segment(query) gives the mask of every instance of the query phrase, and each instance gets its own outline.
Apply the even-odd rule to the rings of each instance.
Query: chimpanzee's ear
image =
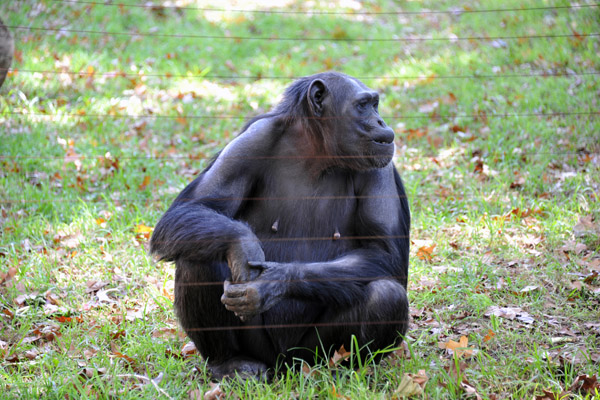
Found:
[[[309,106],[314,114],[317,116],[322,116],[324,111],[324,107],[323,102],[328,94],[328,90],[324,82],[320,79],[316,79],[311,82],[308,90],[307,99]]]

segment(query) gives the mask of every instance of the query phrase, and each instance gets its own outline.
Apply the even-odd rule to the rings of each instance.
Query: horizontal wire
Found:
[[[188,74],[161,74],[112,72],[101,73],[96,71],[91,72],[85,71],[32,70],[26,70],[15,68],[0,68],[0,71],[7,70],[14,73],[30,73],[51,74],[58,75],[63,74],[79,76],[81,78],[89,78],[90,76],[115,78],[119,77],[126,78],[156,77],[163,78],[194,78],[209,79],[232,80],[295,80],[303,77],[301,76],[239,76]],[[479,79],[502,78],[554,77],[568,77],[600,75],[600,71],[586,71],[552,72],[540,71],[542,72],[515,74],[449,75],[426,75],[370,76],[357,76],[353,78],[361,80],[387,80],[410,79]]]
[[[398,195],[373,196],[367,195],[341,195],[337,196],[278,196],[256,197],[224,197],[220,198],[210,197],[211,198],[202,197],[202,200],[207,201],[240,201],[244,202],[249,201],[269,201],[274,200],[278,201],[299,200],[309,201],[310,200],[342,200],[355,199],[359,200],[370,199],[389,199],[394,198],[398,199],[407,197],[406,195],[402,196]],[[192,198],[187,199],[178,199],[177,202],[194,202],[198,199]],[[28,202],[40,202],[53,201],[51,200],[35,199],[37,200],[25,200]],[[12,200],[0,200],[0,203]],[[123,201],[125,199],[118,199],[119,201]],[[20,201],[18,199],[12,201]]]
[[[82,160],[89,159],[104,159],[108,162],[122,160],[169,160],[173,161],[182,160],[194,161],[199,160],[209,160],[215,157],[216,153],[212,155],[201,155],[197,156],[187,155],[159,156],[144,155],[136,156],[112,154],[108,158],[104,154],[90,155],[78,154],[74,157],[67,154],[59,156],[39,155],[22,155],[0,154],[0,160],[21,160],[51,160],[64,161],[65,158]],[[539,152],[533,151],[521,152],[514,154],[519,157],[530,157],[540,155],[557,155],[572,156],[587,155],[584,151],[569,152],[555,151],[543,151]],[[402,154],[401,157],[407,159],[439,159],[438,155],[408,154]],[[278,159],[312,159],[317,158],[316,156],[279,156]],[[221,155],[222,159],[254,159],[257,157],[241,156],[229,156]],[[507,151],[500,151],[506,155]],[[495,156],[498,153],[490,153]],[[331,158],[337,157],[335,156],[328,156]],[[319,156],[319,158],[324,158],[324,156]],[[361,158],[359,155],[355,157]]]
[[[228,199],[220,199],[220,201],[268,201],[272,200],[283,201],[292,201],[301,200],[306,201],[337,200],[343,200],[388,199],[408,199],[409,195],[389,195],[387,196],[314,196],[314,198],[307,198],[300,196],[276,197],[248,198],[237,198],[233,197]],[[56,202],[56,199],[0,199],[0,204],[39,204]],[[460,196],[460,199],[473,199],[484,198],[486,195],[479,195],[465,196],[461,194],[449,195],[444,198],[454,198]],[[113,201],[124,202],[136,202],[135,198],[124,198],[112,199],[109,199]],[[410,196],[410,198],[416,197],[419,198],[435,198],[439,197],[429,194]],[[61,202],[77,202],[81,199],[62,199]],[[160,203],[163,201],[158,199],[153,199],[151,203]],[[192,199],[187,201],[196,201]]]
[[[245,242],[270,243],[293,242],[327,241],[360,240],[374,240],[397,239],[406,239],[411,237],[408,235],[367,235],[345,236],[341,233],[339,238],[334,238],[333,234],[330,236],[315,236],[297,237],[257,238],[254,240],[245,240]],[[160,244],[166,243],[167,244],[175,242],[180,243],[196,243],[200,244],[205,243],[236,243],[240,242],[236,239],[229,240],[225,239],[202,239],[198,240],[157,241],[153,243]]]
[[[333,232],[331,236],[324,236],[289,237],[271,238],[257,238],[254,240],[245,240],[245,242],[268,243],[306,242],[338,241],[367,240],[405,239],[409,239],[410,235],[372,235],[350,236],[345,236],[342,234],[338,237],[334,238]],[[226,240],[228,239],[205,239],[193,240],[177,240],[176,243],[185,244],[198,244],[200,245],[204,243],[237,243],[240,241],[236,239]],[[172,243],[176,241],[154,241],[154,243],[160,244],[167,243]]]
[[[195,328],[185,328],[185,332],[195,332],[218,331],[241,330],[268,329],[300,328],[341,326],[364,325],[405,325],[409,324],[409,320],[375,321],[355,321],[341,322],[298,323],[276,324],[252,325],[228,326],[218,326]]]
[[[75,113],[53,114],[18,112],[6,112],[0,111],[0,116],[5,115],[40,116],[54,118],[62,118],[66,117],[81,118],[118,119],[122,118],[143,119],[213,119],[217,120],[226,119],[247,119],[247,116],[219,115],[206,116],[192,115],[162,115],[158,114],[152,115],[145,114],[141,115],[123,114],[118,115],[104,114],[79,114]],[[403,119],[433,119],[456,118],[500,118],[523,117],[550,117],[573,116],[596,116],[600,115],[600,110],[596,111],[566,112],[544,113],[513,113],[491,114],[482,111],[482,114],[432,114],[409,115],[389,116],[381,116],[381,118],[390,120]],[[348,118],[346,117],[310,117],[307,119],[324,120],[338,120]]]
[[[144,32],[133,33],[129,32],[103,31],[57,28],[50,28],[32,27],[16,25],[7,25],[8,28],[22,30],[78,33],[123,36],[159,37],[170,38],[188,38],[207,39],[230,40],[283,41],[322,41],[345,42],[413,42],[436,41],[452,41],[479,40],[483,41],[506,40],[533,39],[579,38],[585,38],[600,37],[600,33],[582,33],[539,35],[509,36],[486,37],[484,36],[462,37],[432,38],[412,38],[408,37],[396,38],[337,38],[331,37],[323,38],[301,37],[274,37],[240,36],[202,35],[194,34],[167,34]]]
[[[380,12],[360,11],[323,11],[267,10],[232,9],[169,5],[151,4],[103,3],[94,1],[74,0],[53,0],[57,2],[75,4],[80,4],[110,6],[139,8],[160,9],[193,10],[212,12],[256,13],[265,14],[317,15],[348,15],[352,16],[371,15],[415,15],[438,14],[450,14],[454,15],[458,14],[481,13],[514,12],[539,11],[560,10],[598,7],[600,4],[592,4],[561,6],[529,7],[515,8],[477,9],[439,10],[407,11],[384,11]]]
[[[289,279],[255,279],[254,281],[266,283],[304,283],[333,282],[369,282],[382,279],[405,279],[404,275],[400,276],[390,275],[378,275],[376,276],[371,276],[367,277],[363,276],[359,277],[337,277],[319,278],[297,279],[287,280]],[[197,281],[195,282],[176,282],[174,286],[183,287],[221,286],[225,282],[219,281]],[[203,263],[199,260],[198,264],[209,264],[211,262]],[[251,268],[252,269],[261,270],[261,267]],[[243,284],[247,282],[239,282]],[[281,263],[286,264],[286,261]],[[229,282],[232,284],[237,284],[235,283]],[[269,260],[264,263],[270,262]],[[319,262],[318,260],[313,262]]]
[[[435,198],[461,200],[485,199],[488,196],[484,194],[478,195],[470,195],[466,196],[461,193],[456,193],[445,196],[429,194],[422,194],[398,196],[386,196],[376,197],[380,199],[393,198],[399,199],[402,198],[411,199],[415,198],[424,199]],[[56,199],[0,199],[0,204],[35,204],[56,203]],[[161,203],[164,201],[157,199],[149,199],[145,197],[143,199],[125,198],[109,199],[114,202],[129,203],[151,200],[151,203]],[[60,200],[61,203],[76,203],[81,201],[81,198],[73,199],[63,199]],[[88,200],[97,203],[102,203],[109,200],[102,199]],[[289,197],[288,200],[295,200],[295,197]],[[263,198],[264,202],[270,198]],[[88,192],[88,194],[94,194],[94,192]],[[314,200],[322,200],[318,198]]]

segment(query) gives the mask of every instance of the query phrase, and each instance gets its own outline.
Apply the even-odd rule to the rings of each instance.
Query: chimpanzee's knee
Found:
[[[405,288],[398,282],[393,280],[383,279],[369,283],[367,298],[363,315],[365,319],[362,332],[363,340],[373,340],[373,348],[384,348],[397,342],[398,335],[404,336],[408,328],[408,321],[409,309],[408,300]]]

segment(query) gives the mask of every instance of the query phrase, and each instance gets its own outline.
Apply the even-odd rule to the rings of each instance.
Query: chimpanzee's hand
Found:
[[[276,304],[284,295],[287,284],[285,269],[282,264],[271,262],[250,262],[249,264],[253,269],[262,270],[257,279],[244,283],[232,283],[228,281],[224,281],[224,293],[221,298],[221,301],[229,311],[234,312],[242,321],[246,321],[257,315],[266,311]]]
[[[250,234],[240,238],[229,247],[227,254],[227,259],[230,270],[231,270],[232,282],[236,283],[247,282],[256,278],[260,274],[260,269],[250,267],[248,261],[264,262],[265,258],[264,253],[261,247],[259,239],[254,235]]]

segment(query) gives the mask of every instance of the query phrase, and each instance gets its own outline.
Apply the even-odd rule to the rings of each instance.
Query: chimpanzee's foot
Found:
[[[251,358],[239,357],[235,357],[219,364],[211,363],[207,363],[207,368],[212,374],[213,379],[221,380],[227,377],[235,379],[236,375],[245,380],[246,379],[255,378],[259,380],[268,380],[266,364]]]

